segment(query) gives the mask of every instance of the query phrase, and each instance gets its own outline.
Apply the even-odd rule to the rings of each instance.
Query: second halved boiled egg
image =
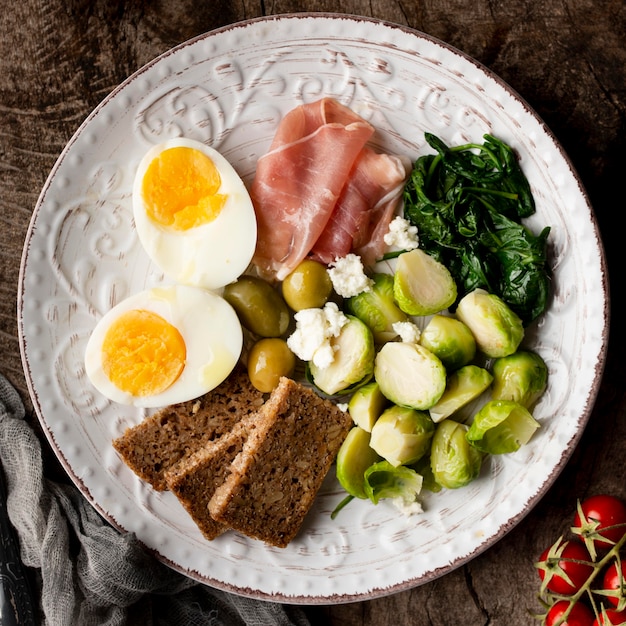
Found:
[[[85,355],[86,372],[93,385],[104,395],[115,402],[142,407],[158,407],[194,399],[216,387],[229,375],[239,359],[243,343],[243,334],[240,322],[233,308],[220,296],[208,290],[190,286],[177,285],[168,287],[157,287],[134,294],[116,305],[99,320],[88,342]]]
[[[138,166],[133,189],[133,211],[136,229],[141,243],[153,262],[171,278],[180,283],[218,289],[233,281],[245,271],[251,260],[256,246],[257,226],[253,205],[245,185],[231,164],[216,150],[200,142],[183,138],[176,138],[155,146],[148,151]]]

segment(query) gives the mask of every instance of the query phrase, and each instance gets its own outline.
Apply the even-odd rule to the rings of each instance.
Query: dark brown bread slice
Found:
[[[287,378],[283,378],[259,412],[255,429],[250,432],[242,451],[231,464],[230,472],[222,485],[217,488],[209,504],[209,512],[214,519],[244,534],[278,547],[285,547],[297,534],[332,463],[352,424],[350,416],[328,400],[321,398],[313,390]]]
[[[257,410],[264,403],[264,395],[252,386],[245,367],[238,365],[228,378],[216,388],[198,399],[169,406],[146,418],[138,425],[128,428],[124,434],[113,441],[113,445],[124,461],[138,476],[160,491],[166,490],[165,472],[182,459],[231,430],[238,421]]]
[[[256,414],[244,419],[233,427],[232,431],[213,441],[167,470],[165,476],[168,487],[178,498],[206,539],[212,540],[227,530],[227,526],[214,520],[209,513],[208,504],[215,491],[224,481],[229,472],[231,462],[242,449],[250,430],[254,428]]]

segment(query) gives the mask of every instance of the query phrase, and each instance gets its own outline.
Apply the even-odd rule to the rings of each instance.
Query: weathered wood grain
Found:
[[[38,195],[60,151],[92,109],[126,77],[154,57],[188,38],[232,22],[268,14],[304,11],[340,12],[366,15],[410,26],[442,39],[474,57],[503,78],[535,108],[567,150],[590,195],[603,236],[613,280],[613,323],[608,362],[598,402],[582,441],[561,477],[539,505],[503,540],[465,566],[429,584],[384,599],[329,607],[310,607],[313,622],[352,626],[486,624],[512,626],[535,623],[527,610],[537,610],[538,580],[532,564],[542,549],[568,528],[576,498],[603,491],[626,496],[626,411],[623,325],[618,307],[621,285],[624,196],[622,191],[626,157],[626,5],[620,0],[473,0],[370,1],[348,0],[194,2],[190,0],[151,2],[144,0],[24,0],[18,3],[0,0],[0,295],[0,369],[19,390],[31,410],[21,365],[15,313],[21,249]]]

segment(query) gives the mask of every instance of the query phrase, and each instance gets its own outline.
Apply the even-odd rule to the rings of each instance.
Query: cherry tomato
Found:
[[[559,539],[555,544],[544,551],[541,555],[539,561],[536,565],[541,579],[544,583],[545,588],[554,593],[562,595],[571,595],[577,592],[587,580],[593,571],[590,553],[583,544],[578,542]]]
[[[565,621],[560,621],[571,603],[566,600],[560,600],[553,605],[548,612],[545,621],[545,626],[592,626],[594,623],[594,614],[586,605],[581,602],[574,602],[572,608]]]
[[[620,560],[621,576],[618,567],[617,562],[612,563],[605,572],[603,579],[603,589],[608,592],[612,592],[614,594],[612,595],[605,596],[610,603],[617,607],[621,599],[626,598],[626,586],[625,582],[626,574],[626,560]]]
[[[597,618],[593,622],[593,626],[616,626],[626,624],[626,612],[621,611],[617,611],[613,609],[607,609],[599,614]]]
[[[616,497],[608,495],[594,495],[580,503],[574,519],[573,532],[581,537],[588,544],[590,540],[599,548],[609,548],[620,540],[626,532],[626,504]]]

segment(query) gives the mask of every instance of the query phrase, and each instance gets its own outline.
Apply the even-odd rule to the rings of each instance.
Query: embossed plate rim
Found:
[[[118,529],[133,532],[162,561],[191,577],[219,588],[252,597],[295,603],[336,603],[372,598],[407,589],[447,573],[493,545],[528,513],[560,473],[581,435],[597,394],[605,359],[608,324],[608,285],[605,258],[594,216],[579,179],[561,147],[529,106],[494,74],[463,53],[434,38],[402,26],[360,16],[300,13],[265,17],[229,25],[187,41],[146,64],[111,93],[81,125],[60,156],[43,187],[25,240],[18,289],[18,331],[26,380],[42,427],[62,465],[91,504]],[[206,110],[180,77],[193,76],[199,65],[228,54],[241,61],[250,47],[286,56],[278,76],[252,75],[251,90],[276,89],[289,82],[288,70],[319,65],[308,59],[313,40],[334,42],[338,58],[326,58],[328,73],[320,73],[332,88],[361,90],[370,78],[380,93],[365,93],[362,111],[400,132],[408,105],[391,115],[395,95],[402,92],[386,61],[396,60],[399,66],[409,59],[434,81],[427,94],[440,99],[459,93],[482,104],[474,120],[458,119],[461,134],[478,124],[483,104],[498,120],[485,120],[522,141],[522,154],[547,205],[546,215],[563,220],[556,232],[555,275],[584,266],[587,272],[574,286],[574,295],[560,288],[554,311],[574,307],[573,327],[581,314],[595,322],[583,331],[580,344],[589,347],[580,370],[589,375],[576,389],[582,410],[562,403],[569,422],[558,432],[542,414],[546,434],[516,458],[492,461],[478,489],[440,495],[423,517],[407,523],[392,508],[355,502],[330,525],[327,516],[342,495],[330,475],[300,537],[283,552],[229,533],[208,545],[168,494],[155,494],[126,472],[101,436],[128,423],[125,415],[102,425],[103,416],[111,416],[92,401],[87,411],[74,411],[88,392],[73,381],[85,379],[76,355],[83,333],[118,286],[105,270],[89,268],[81,236],[93,236],[94,206],[112,206],[111,233],[125,233],[128,181],[112,157],[129,146],[124,131],[140,129],[142,140],[153,141],[164,128],[147,123],[151,107],[171,84],[179,91],[181,109],[171,108],[173,121],[191,112],[204,115],[185,128],[200,133],[219,126],[214,136],[249,175],[253,155],[269,137],[268,133],[245,149],[230,144],[238,129],[227,127],[228,111],[210,116],[211,93],[204,94]],[[465,501],[498,495],[498,480],[510,480],[517,466],[532,486],[498,500],[498,513],[468,522],[474,513]],[[162,279],[135,254],[131,236],[124,264],[148,282]],[[548,346],[554,380],[567,381],[567,360]],[[228,64],[212,69],[224,84],[223,99],[233,96],[226,83],[237,72]],[[576,220],[568,226],[557,206],[561,194],[566,196]],[[101,228],[93,241],[105,267],[109,250]],[[458,107],[449,112],[441,101],[434,108],[444,119],[472,113]],[[67,284],[51,284],[46,279],[62,273],[64,260],[72,270]],[[451,536],[434,555],[433,542],[443,528]],[[580,313],[576,289],[593,296]],[[407,141],[402,132],[388,133],[396,147]],[[293,83],[303,96],[312,97],[313,86]],[[558,402],[562,386],[553,388],[545,404]],[[113,285],[90,284],[90,270]],[[276,107],[286,106],[285,92],[278,92]],[[254,129],[274,122],[259,116]],[[93,162],[93,152],[101,149],[104,161]],[[358,519],[361,527],[351,535],[348,529]],[[544,322],[549,329],[554,322],[549,314]],[[355,35],[344,37],[347,25]],[[466,74],[475,80],[469,90]],[[347,59],[347,49],[359,56]],[[349,68],[356,59],[364,65]]]

